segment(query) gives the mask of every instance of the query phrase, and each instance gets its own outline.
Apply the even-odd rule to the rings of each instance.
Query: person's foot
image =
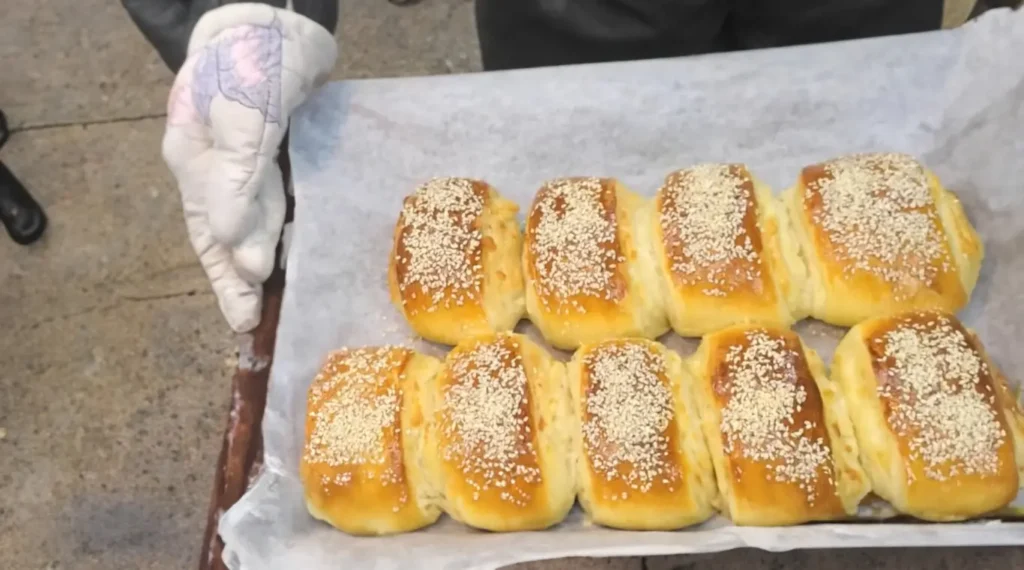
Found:
[[[3,223],[7,232],[14,241],[23,245],[27,245],[39,239],[45,230],[47,220],[43,210],[6,166],[0,163],[0,219]]]

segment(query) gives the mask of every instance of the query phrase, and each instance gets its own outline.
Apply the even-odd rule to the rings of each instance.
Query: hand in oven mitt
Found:
[[[338,54],[333,37],[325,28],[300,14],[260,4],[230,4],[204,14],[190,36],[187,55],[170,92],[163,155],[179,185],[188,234],[229,325],[237,332],[251,331],[259,323],[262,300],[262,284],[272,272],[286,208],[283,177],[276,159],[291,113],[330,72]]]

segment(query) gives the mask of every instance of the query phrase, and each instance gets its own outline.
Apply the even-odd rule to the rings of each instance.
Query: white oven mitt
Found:
[[[291,113],[330,72],[337,58],[337,46],[329,31],[302,15],[261,4],[231,4],[208,12],[200,19],[190,37],[188,55],[175,80],[169,99],[167,124],[162,152],[179,185],[188,234],[229,325],[237,332],[248,332],[260,322],[262,284],[272,271],[286,209],[283,178],[276,159]]]

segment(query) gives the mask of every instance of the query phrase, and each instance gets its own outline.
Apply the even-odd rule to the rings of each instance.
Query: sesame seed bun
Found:
[[[565,178],[548,182],[538,191],[527,217],[523,263],[526,285],[527,313],[549,343],[561,349],[574,349],[582,344],[618,337],[654,338],[668,331],[668,323],[661,303],[658,279],[643,215],[649,203],[613,179],[589,178]]]
[[[438,506],[429,500],[430,486],[420,465],[424,422],[420,406],[421,385],[433,376],[441,364],[435,359],[400,347],[370,347],[332,352],[309,388],[308,395],[305,444],[299,470],[308,509],[313,516],[347,533],[357,535],[381,535],[412,531],[433,523],[441,515]]]
[[[804,168],[796,185],[783,195],[808,269],[808,300],[810,316],[839,326],[852,326],[864,319],[914,309],[937,309],[954,312],[965,306],[977,280],[984,249],[955,195],[944,188],[935,176],[913,158],[902,154],[861,154],[842,157]]]
[[[860,500],[869,492],[868,480],[858,462],[858,449],[842,397],[826,376],[824,365],[814,351],[806,347],[794,332],[784,329],[738,326],[705,336],[698,350],[687,362],[694,379],[694,393],[701,411],[703,431],[713,458],[723,513],[738,525],[775,526],[841,519],[855,514]]]
[[[1020,485],[1018,459],[1024,459],[1024,440],[1021,436],[1021,414],[1003,380],[978,341],[953,315],[937,311],[914,311],[867,320],[851,329],[835,351],[832,375],[847,399],[864,465],[876,493],[901,512],[930,521],[955,521],[982,515],[1006,506],[1017,494]]]
[[[742,164],[703,164],[669,174],[654,200],[652,220],[655,252],[663,282],[666,309],[674,331],[683,336],[698,336],[734,325],[753,324],[787,327],[805,316],[803,293],[806,270],[782,208],[778,206],[769,188],[755,179]]]
[[[417,334],[428,340],[453,345],[464,339],[491,332],[512,330],[525,313],[521,265],[522,237],[517,218],[518,206],[502,197],[485,182],[462,178],[437,178],[422,185],[406,199],[395,228],[393,248],[389,260],[389,288],[392,302]]]
[[[454,519],[477,528],[493,531],[542,530],[564,520],[574,502],[573,462],[571,458],[569,416],[564,366],[525,336],[508,333],[499,333],[465,341],[451,351],[431,386],[428,411],[429,425],[425,459],[433,479],[438,481],[443,509]]]
[[[705,521],[714,514],[713,503],[717,494],[711,460],[704,442],[697,410],[689,396],[690,385],[680,357],[659,343],[643,339],[621,339],[582,346],[567,367],[577,429],[574,437],[580,503],[593,521],[606,526],[630,530],[674,530]]]

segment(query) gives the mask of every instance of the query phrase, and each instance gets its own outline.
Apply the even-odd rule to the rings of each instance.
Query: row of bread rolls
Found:
[[[819,356],[788,329],[743,325],[706,335],[696,353],[686,359],[647,339],[608,340],[582,346],[566,366],[526,337],[510,333],[490,334],[458,344],[442,362],[401,347],[345,350],[332,354],[310,388],[305,450],[299,467],[310,513],[349,533],[371,535],[410,531],[433,523],[443,512],[472,527],[494,531],[537,530],[561,522],[577,499],[593,522],[620,529],[669,530],[700,523],[720,511],[738,525],[784,525],[849,518],[870,490],[906,514],[933,521],[961,520],[994,512],[1013,500],[1024,477],[1024,412],[978,341],[952,314],[919,311],[868,320],[851,329],[837,349],[830,378]]]
[[[538,192],[527,215],[524,233],[516,218],[518,207],[484,182],[457,178],[431,180],[407,198],[396,226],[389,268],[391,299],[418,335],[449,345],[480,334],[510,330],[526,314],[553,346],[567,349],[609,338],[632,337],[655,338],[671,329],[684,336],[699,336],[731,325],[746,324],[787,327],[806,316],[849,327],[864,319],[903,310],[932,308],[955,312],[965,305],[977,280],[984,248],[954,194],[914,158],[899,154],[862,154],[839,158],[804,168],[796,184],[777,198],[741,164],[705,164],[671,173],[652,201],[643,199],[613,179],[571,178],[547,182]]]

